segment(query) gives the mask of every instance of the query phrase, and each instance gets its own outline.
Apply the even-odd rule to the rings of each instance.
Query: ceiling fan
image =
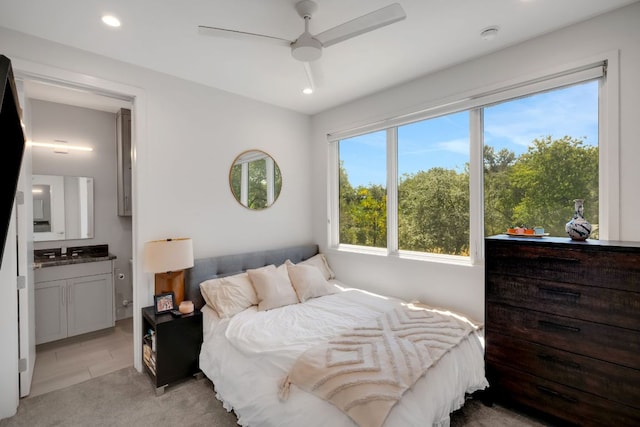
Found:
[[[313,14],[317,9],[317,3],[312,0],[302,0],[295,3],[295,8],[300,17],[304,18],[304,32],[295,40],[289,40],[278,37],[230,29],[202,25],[198,26],[199,33],[207,35],[236,38],[250,38],[289,47],[293,58],[304,63],[306,72],[312,86],[314,86],[314,78],[311,69],[311,64],[322,56],[323,49],[354,37],[402,20],[407,17],[400,3],[394,3],[361,16],[314,35],[309,32],[309,23]]]

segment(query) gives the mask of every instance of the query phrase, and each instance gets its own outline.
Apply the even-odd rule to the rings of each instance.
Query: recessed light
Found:
[[[304,88],[302,92],[304,92],[302,93],[308,95],[313,93],[313,89],[309,87],[305,88]]]
[[[112,15],[106,15],[102,16],[102,22],[109,26],[114,27],[120,27],[121,25],[120,20],[116,17]]]
[[[480,36],[485,40],[492,40],[497,36],[499,29],[500,28],[496,26],[493,26],[486,28],[481,31]]]

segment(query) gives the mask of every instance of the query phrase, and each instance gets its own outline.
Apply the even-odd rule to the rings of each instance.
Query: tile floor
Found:
[[[75,384],[133,365],[133,318],[127,318],[116,322],[115,327],[105,330],[40,345],[36,347],[36,360],[30,393],[28,397],[32,397]]]

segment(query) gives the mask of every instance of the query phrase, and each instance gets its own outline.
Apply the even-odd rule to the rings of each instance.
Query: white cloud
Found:
[[[533,139],[547,136],[560,137],[567,135],[577,138],[586,138],[586,143],[597,144],[598,115],[597,106],[597,83],[592,82],[587,84],[569,87],[563,90],[556,90],[496,105],[485,110],[485,143],[491,145],[493,140],[502,139],[508,140],[512,144],[527,147]]]
[[[468,157],[470,148],[469,145],[469,140],[466,138],[457,139],[446,141],[441,141],[436,144],[439,148],[441,150],[449,151],[458,154],[467,155]]]

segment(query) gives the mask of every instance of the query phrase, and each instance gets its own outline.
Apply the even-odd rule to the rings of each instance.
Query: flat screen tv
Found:
[[[11,219],[12,212],[25,146],[25,140],[21,122],[21,112],[10,59],[0,54],[0,142],[2,153],[0,162],[2,171],[2,190],[0,200],[0,262],[2,262],[6,243],[8,230]]]

